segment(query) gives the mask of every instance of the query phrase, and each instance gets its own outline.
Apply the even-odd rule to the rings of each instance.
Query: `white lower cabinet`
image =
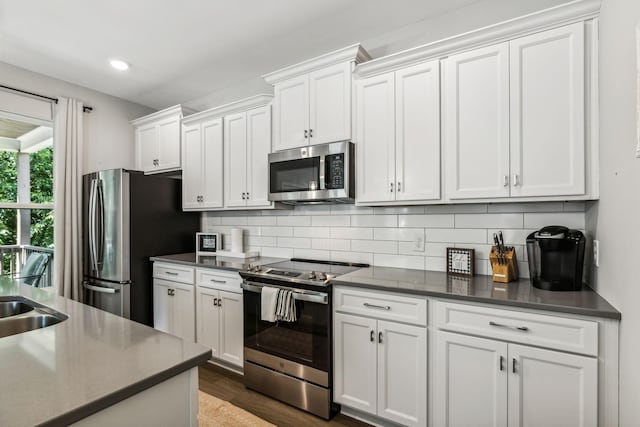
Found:
[[[187,284],[156,278],[153,279],[153,287],[154,328],[175,335],[186,340],[195,341],[195,333],[194,300],[195,291],[193,285]]]
[[[240,287],[240,279],[232,276],[238,273],[220,273],[210,270],[197,270],[196,312],[197,342],[212,349],[212,357],[239,367],[243,367],[243,298]]]
[[[598,423],[597,411],[598,405],[598,363],[596,357],[568,353],[457,333],[437,330],[435,334],[435,381],[433,389],[434,421],[435,426],[493,426],[526,427],[530,426],[595,427]],[[535,336],[537,332],[545,333],[544,326],[531,326],[526,323],[527,314],[501,310],[515,324],[519,325],[521,334]],[[446,310],[436,303],[436,327],[467,328],[464,318],[442,324],[438,319]],[[556,326],[562,324],[563,318],[547,316],[547,325]],[[452,313],[451,307],[464,305],[446,303],[448,316]],[[505,324],[493,322],[496,330],[508,328]]]
[[[393,315],[394,307],[386,311],[383,307],[378,319],[339,312],[334,314],[335,347],[334,357],[335,365],[334,388],[334,400],[342,405],[407,426],[425,426],[427,421],[427,331],[425,326],[408,325],[398,322],[385,320],[388,314]],[[335,296],[336,301],[350,297],[338,289]],[[372,293],[371,301],[377,302],[379,295]],[[337,302],[336,306],[346,307]],[[364,292],[357,292],[364,297]]]

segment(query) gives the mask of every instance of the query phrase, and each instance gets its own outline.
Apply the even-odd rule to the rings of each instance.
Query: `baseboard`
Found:
[[[340,413],[351,418],[367,423],[376,427],[402,427],[402,425],[381,418],[358,410],[352,408],[346,407],[342,405]]]
[[[212,358],[208,360],[208,363],[223,368],[227,370],[235,373],[239,375],[244,376],[244,373],[243,368],[237,366],[216,358]]]

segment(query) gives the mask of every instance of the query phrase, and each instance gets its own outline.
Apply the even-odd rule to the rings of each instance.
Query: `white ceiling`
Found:
[[[0,0],[0,60],[27,69],[155,108],[160,108],[201,97],[282,67],[353,43],[372,38],[473,3],[479,0],[159,0],[120,0],[98,1],[76,0]],[[131,70],[123,73],[110,68],[107,60],[117,57],[131,63]]]

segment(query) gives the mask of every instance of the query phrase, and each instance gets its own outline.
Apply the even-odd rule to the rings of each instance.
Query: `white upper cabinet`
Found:
[[[511,197],[565,195],[580,195],[585,193],[585,107],[584,86],[585,82],[584,23],[578,23],[510,41],[511,125]]]
[[[148,174],[177,170],[181,169],[181,122],[183,115],[193,112],[185,107],[178,105],[135,120],[131,122],[135,131],[135,159],[136,169],[143,171]]]
[[[440,199],[440,86],[439,61],[436,60],[371,77],[356,80],[356,130],[355,134],[357,171],[357,186],[356,199],[358,203],[402,202],[436,200]]]
[[[268,198],[268,155],[271,150],[271,106],[267,105],[244,112],[226,116],[224,120],[225,174],[224,172],[225,207],[268,207],[272,205]]]
[[[285,68],[263,76],[267,82],[274,85],[273,119],[273,147],[275,151],[310,145],[351,139],[351,111],[352,71],[355,64],[368,60],[371,56],[358,44]]]
[[[183,210],[197,210],[223,207],[222,171],[223,167],[223,145],[222,118],[204,118],[202,119],[190,120],[183,123],[182,149],[183,167],[182,187],[183,205]]]
[[[587,155],[585,85],[585,23],[574,24],[534,34],[496,45],[461,53],[445,59],[444,122],[444,141],[446,149],[446,167],[447,197],[452,200],[463,199],[559,197],[564,196],[585,196],[587,192]]]
[[[509,197],[509,47],[507,42],[501,44],[454,55],[444,60],[444,119],[446,159],[446,176],[447,194],[450,199],[485,198]]]

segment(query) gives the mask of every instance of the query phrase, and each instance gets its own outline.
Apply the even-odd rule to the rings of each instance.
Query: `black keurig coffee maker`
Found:
[[[577,230],[572,230],[562,226],[547,226],[527,236],[527,251],[531,283],[535,287],[552,291],[576,291],[581,289],[585,246],[585,237],[583,233]]]

